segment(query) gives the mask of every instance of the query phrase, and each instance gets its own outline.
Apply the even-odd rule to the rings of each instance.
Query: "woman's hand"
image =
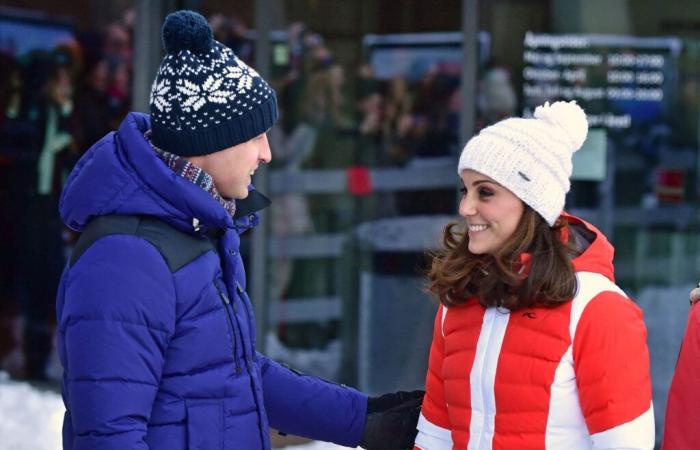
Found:
[[[693,305],[700,300],[700,283],[698,283],[698,285],[692,290],[691,291],[689,295],[690,304],[691,306]]]

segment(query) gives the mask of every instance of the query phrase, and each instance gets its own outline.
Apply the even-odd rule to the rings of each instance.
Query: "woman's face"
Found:
[[[463,185],[462,195],[459,207],[459,213],[467,222],[469,241],[469,251],[474,254],[495,254],[515,231],[525,210],[524,203],[510,191],[489,177],[473,170],[468,169],[461,172],[461,178]]]

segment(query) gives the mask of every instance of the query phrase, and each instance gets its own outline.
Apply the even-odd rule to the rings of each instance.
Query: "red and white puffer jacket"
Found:
[[[484,308],[475,298],[458,307],[440,307],[437,312],[426,383],[426,391],[415,444],[416,450],[514,450],[653,449],[655,441],[651,383],[646,329],[640,309],[615,285],[612,261],[614,249],[602,233],[590,224],[572,216],[564,215],[571,227],[582,230],[587,237],[587,248],[573,261],[578,287],[573,300],[555,308],[533,307],[513,312],[492,307]]]

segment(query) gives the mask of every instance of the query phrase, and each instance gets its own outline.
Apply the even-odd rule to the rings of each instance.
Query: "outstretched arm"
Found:
[[[355,448],[360,441],[364,427],[367,409],[367,396],[351,388],[294,371],[258,353],[258,360],[262,371],[264,401],[271,427],[286,433],[339,444]]]

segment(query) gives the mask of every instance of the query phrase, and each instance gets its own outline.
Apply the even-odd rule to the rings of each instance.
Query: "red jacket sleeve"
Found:
[[[621,448],[653,448],[654,428],[649,354],[646,341],[647,333],[641,310],[633,302],[616,292],[606,291],[595,296],[584,309],[576,330],[573,347],[574,366],[582,411],[594,444],[594,449]]]
[[[664,440],[662,450],[684,450],[700,448],[700,399],[700,307],[697,303],[691,310],[679,357],[669,392],[665,420]]]

